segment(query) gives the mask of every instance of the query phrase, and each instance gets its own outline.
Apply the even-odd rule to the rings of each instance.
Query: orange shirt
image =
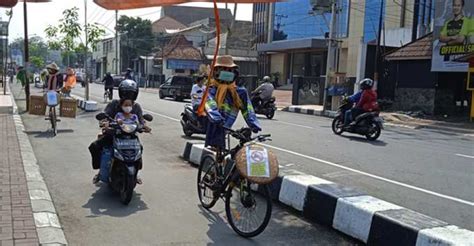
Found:
[[[76,84],[76,76],[74,75],[68,75],[65,83],[65,87],[67,87],[74,88]]]

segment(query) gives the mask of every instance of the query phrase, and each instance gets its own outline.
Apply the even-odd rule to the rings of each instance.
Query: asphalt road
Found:
[[[329,228],[310,223],[295,215],[293,211],[275,204],[271,221],[264,233],[253,239],[244,239],[236,235],[227,224],[223,207],[223,202],[219,202],[213,212],[209,212],[200,207],[196,190],[196,179],[197,169],[184,162],[179,156],[182,152],[186,141],[181,135],[181,127],[172,119],[178,117],[182,104],[158,100],[157,95],[142,93],[140,100],[143,100],[144,108],[155,112],[155,119],[150,125],[154,132],[150,135],[142,134],[141,139],[144,145],[144,168],[141,174],[144,184],[137,187],[135,197],[128,206],[121,205],[117,196],[111,193],[107,186],[96,187],[90,183],[95,172],[91,169],[90,158],[87,147],[96,137],[99,130],[93,113],[80,112],[75,120],[63,118],[58,125],[58,136],[53,138],[46,131],[49,126],[44,117],[21,114],[31,141],[43,175],[49,188],[70,245],[269,245],[354,245],[358,243]],[[19,93],[17,87],[12,91],[18,99],[17,103],[20,108],[20,112],[24,110],[24,94]],[[97,96],[101,94],[97,87],[92,85],[92,94]],[[39,91],[33,88],[33,93]]]
[[[355,187],[372,195],[388,201],[474,231],[474,158],[474,140],[472,136],[428,130],[415,130],[398,127],[387,127],[378,142],[369,142],[360,136],[345,134],[338,136],[333,134],[330,127],[331,119],[278,111],[273,121],[260,117],[264,132],[273,134],[273,141],[268,145],[278,153],[280,164],[339,183]],[[142,92],[138,100],[146,110],[154,115],[157,121],[171,131],[169,142],[182,141],[181,127],[178,120],[185,104],[165,99],[161,101],[156,94]],[[92,99],[101,101],[102,85],[93,84],[91,88]],[[234,127],[244,126],[244,122],[240,117]],[[179,145],[175,151],[178,155],[183,149]],[[76,93],[82,94],[81,88]],[[159,132],[165,129],[155,129]]]

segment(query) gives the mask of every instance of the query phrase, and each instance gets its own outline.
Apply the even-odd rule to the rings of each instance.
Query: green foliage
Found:
[[[146,20],[139,17],[135,17],[121,16],[117,24],[117,31],[121,36],[121,40],[122,70],[132,66],[132,59],[133,59],[141,55],[146,55],[152,51],[152,49],[155,45],[155,38],[152,32],[152,24],[150,20]]]
[[[51,49],[62,50],[63,52],[63,58],[66,57],[68,66],[71,64],[71,57],[74,53],[81,52],[85,53],[86,49],[82,42],[78,42],[83,34],[83,30],[82,26],[79,22],[79,8],[73,7],[74,8],[63,10],[63,17],[58,26],[53,26],[49,25],[45,30],[46,35],[48,39],[48,45]],[[88,24],[87,28],[88,36],[88,42],[92,45],[90,45],[94,50],[101,37],[105,34],[105,30],[93,24]],[[77,53],[76,55],[72,58],[77,58]]]
[[[44,68],[45,64],[45,60],[43,58],[36,56],[30,56],[30,63],[37,69],[39,69]]]

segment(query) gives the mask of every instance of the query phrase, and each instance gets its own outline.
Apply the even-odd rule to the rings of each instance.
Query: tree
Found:
[[[152,49],[155,45],[155,38],[152,32],[152,24],[150,20],[141,19],[140,17],[136,17],[121,16],[117,24],[117,31],[121,37],[121,51],[122,71],[129,67],[133,66],[132,59],[136,58],[141,55],[146,55],[152,51]]]
[[[79,8],[73,7],[74,8],[63,10],[63,17],[58,26],[49,25],[45,30],[46,35],[48,39],[48,44],[51,49],[62,50],[63,52],[63,57],[66,57],[68,66],[71,64],[71,58],[77,58],[78,48],[82,45],[83,49],[82,50],[85,54],[85,46],[80,36],[83,34],[83,29],[79,21]],[[100,40],[105,33],[105,30],[93,24],[88,24],[88,41],[91,45],[94,49],[96,45]],[[77,41],[81,39],[81,43]]]
[[[29,47],[30,61],[34,67],[34,69],[42,69],[45,63],[48,62],[49,54],[48,46],[44,40],[40,37],[38,36],[34,36],[29,38],[28,47]],[[20,50],[23,54],[24,52],[24,39],[22,38],[16,38],[10,45],[10,49],[15,49]],[[37,61],[32,61],[35,60]],[[42,62],[39,61],[41,60]]]

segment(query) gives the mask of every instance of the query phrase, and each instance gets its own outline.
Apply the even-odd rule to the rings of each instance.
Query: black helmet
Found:
[[[129,99],[133,101],[134,101],[137,99],[139,91],[139,88],[136,82],[132,80],[128,79],[124,79],[120,84],[118,88],[119,94],[120,99]]]
[[[368,78],[361,80],[359,83],[361,89],[364,90],[371,89],[373,87],[374,83],[375,82],[371,79]]]

